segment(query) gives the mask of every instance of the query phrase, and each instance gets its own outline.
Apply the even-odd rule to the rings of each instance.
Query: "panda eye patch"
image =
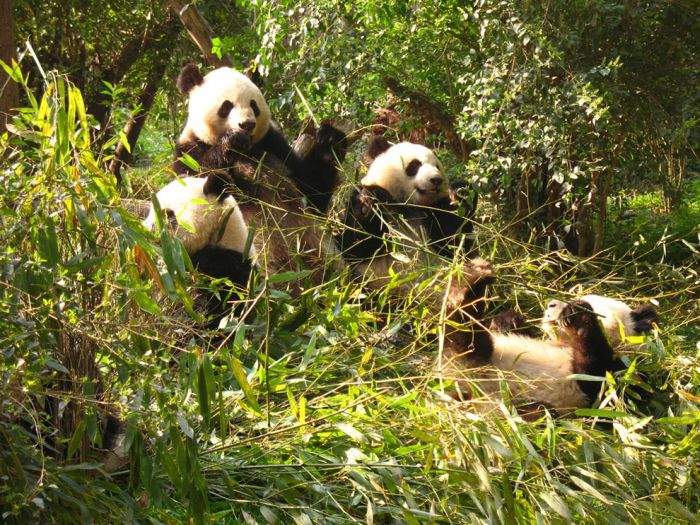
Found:
[[[255,117],[259,117],[260,115],[260,110],[255,100],[251,100],[250,105],[253,110]]]
[[[217,115],[221,118],[227,118],[230,113],[234,106],[234,105],[231,101],[227,100],[221,104],[221,105],[217,113]]]
[[[406,166],[405,171],[407,176],[411,177],[415,177],[417,174],[419,170],[422,165],[421,161],[414,159]]]

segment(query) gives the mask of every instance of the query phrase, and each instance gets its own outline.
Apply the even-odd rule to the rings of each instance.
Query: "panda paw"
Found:
[[[229,150],[233,150],[239,152],[247,152],[253,147],[252,137],[249,133],[239,130],[226,133],[221,140],[222,144]]]
[[[477,276],[483,279],[492,278],[494,277],[494,272],[493,267],[490,262],[480,257],[476,257],[470,260],[469,273],[475,276]]]
[[[593,313],[591,305],[587,302],[582,300],[575,300],[564,307],[561,313],[560,318],[562,326],[568,331],[572,333],[580,333],[581,331],[591,327],[597,323],[596,315]]]
[[[346,134],[341,130],[337,128],[328,122],[323,122],[320,126],[316,133],[316,140],[317,144],[329,147],[333,147],[342,144],[346,139]]]

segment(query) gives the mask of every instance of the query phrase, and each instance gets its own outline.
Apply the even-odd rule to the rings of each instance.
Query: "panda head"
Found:
[[[248,238],[248,229],[235,199],[225,191],[225,181],[213,173],[206,178],[190,177],[174,180],[157,192],[156,197],[166,218],[171,235],[181,241],[185,249],[190,256],[209,245],[216,245],[243,253]],[[156,231],[156,212],[152,205],[149,214],[142,224],[151,231]],[[225,219],[227,222],[225,228],[221,228]]]
[[[621,343],[621,325],[625,336],[638,336],[652,330],[653,324],[658,322],[658,314],[652,305],[644,305],[634,310],[624,302],[607,297],[593,294],[581,296],[580,299],[588,303],[593,311],[597,316],[606,334],[613,345]],[[568,303],[558,300],[553,300],[548,303],[542,322],[542,329],[551,339],[560,339],[563,335],[560,322],[561,314]]]
[[[187,64],[180,73],[177,82],[178,89],[189,97],[188,118],[183,135],[190,139],[191,135],[208,144],[213,145],[223,136],[229,134],[249,135],[253,144],[259,142],[266,134],[270,128],[271,114],[268,106],[259,88],[245,75],[229,67],[221,67],[203,76],[195,64]]]
[[[398,143],[392,146],[384,137],[377,136],[371,142],[368,148],[367,155],[372,161],[367,173],[361,180],[362,186],[366,187],[375,186],[387,191],[396,202],[407,203],[425,206],[430,206],[448,195],[448,182],[441,163],[433,152],[424,146],[407,142]]]

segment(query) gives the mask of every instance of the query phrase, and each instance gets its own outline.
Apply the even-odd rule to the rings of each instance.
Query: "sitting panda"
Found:
[[[449,184],[440,161],[430,149],[420,145],[404,142],[392,146],[384,137],[374,136],[368,147],[367,156],[371,163],[366,174],[361,180],[361,189],[353,191],[346,209],[342,231],[337,238],[345,259],[356,264],[356,273],[364,278],[369,286],[377,288],[385,286],[393,272],[421,270],[431,265],[435,255],[453,258],[457,247],[461,242],[464,253],[470,252],[472,242],[469,236],[473,228],[471,220],[475,211],[476,199],[468,202],[459,195],[460,186]]]
[[[605,377],[606,373],[617,370],[612,347],[590,304],[581,298],[563,306],[558,319],[552,321],[566,337],[559,341],[542,340],[517,334],[493,332],[485,328],[484,298],[487,285],[494,279],[492,267],[483,260],[467,274],[467,283],[460,298],[461,304],[452,303],[445,330],[443,357],[446,363],[441,371],[456,374],[459,393],[466,398],[471,397],[471,379],[462,378],[465,370],[471,369],[470,374],[485,394],[499,394],[501,378],[507,382],[515,401],[527,409],[544,406],[561,414],[580,408],[591,407],[600,392],[601,382],[567,378],[572,374]]]
[[[187,121],[176,145],[173,168],[176,174],[182,177],[215,174],[214,178],[208,177],[201,190],[206,196],[217,195],[221,179],[226,183],[227,197],[233,198],[245,224],[252,231],[253,251],[265,276],[288,271],[301,271],[299,281],[290,283],[296,296],[301,292],[303,271],[308,270],[310,279],[315,286],[323,282],[325,269],[330,263],[335,271],[343,266],[332,238],[324,232],[318,220],[308,213],[308,202],[321,210],[326,207],[338,174],[338,163],[344,156],[344,134],[331,126],[322,126],[315,146],[305,159],[300,159],[291,148],[282,133],[271,120],[269,108],[259,88],[244,75],[228,67],[218,68],[203,77],[196,65],[188,65],[181,71],[177,82],[178,88],[189,96],[189,111]],[[225,267],[228,262],[218,249],[208,244],[208,250],[195,252],[199,266]],[[196,236],[199,241],[211,239],[207,231],[197,231]]]
[[[225,179],[214,173],[205,178],[188,177],[170,182],[155,195],[173,237],[179,239],[190,258],[194,268],[203,274],[216,279],[227,278],[237,289],[245,289],[256,262],[257,253],[255,246],[248,246],[250,233],[238,203],[228,190]],[[218,326],[220,319],[227,314],[226,295],[221,299],[212,293],[197,293],[195,297],[203,314],[212,319],[209,328]],[[152,205],[144,223],[145,228],[155,231],[157,222],[156,211]]]
[[[654,324],[659,322],[658,313],[652,305],[648,304],[633,309],[624,302],[607,297],[593,294],[581,296],[580,300],[587,302],[598,317],[605,331],[613,346],[617,346],[623,343],[623,337],[630,337],[639,336],[651,331]],[[565,309],[567,303],[559,300],[553,300],[548,303],[542,321],[542,330],[550,339],[558,340],[566,335],[560,329],[561,312]]]
[[[278,192],[294,199],[300,198],[285,179],[292,180],[306,198],[307,203],[321,212],[325,212],[339,177],[338,170],[348,148],[345,134],[328,123],[322,124],[318,130],[315,144],[303,160],[296,154],[277,125],[272,121],[270,110],[260,89],[245,75],[231,68],[221,67],[203,76],[195,64],[187,64],[180,73],[177,82],[178,89],[189,97],[187,122],[176,144],[173,169],[177,175],[197,175],[196,171],[186,157],[194,159],[199,165],[200,170],[204,175],[210,170],[225,170],[244,193],[259,191],[262,184],[269,185]],[[261,162],[268,168],[258,175],[258,167]],[[259,197],[271,197],[267,193]]]

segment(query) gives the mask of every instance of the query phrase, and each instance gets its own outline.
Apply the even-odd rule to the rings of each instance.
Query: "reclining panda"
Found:
[[[600,377],[620,369],[620,363],[615,358],[613,347],[608,336],[611,327],[604,328],[599,322],[594,305],[600,306],[600,302],[578,299],[564,304],[548,317],[549,327],[559,335],[557,340],[543,340],[514,333],[503,333],[486,328],[484,300],[487,286],[494,278],[492,267],[484,260],[467,272],[467,283],[462,294],[450,303],[451,312],[445,328],[444,365],[441,372],[456,376],[458,390],[462,398],[471,398],[473,392],[480,390],[486,394],[499,395],[501,379],[507,382],[515,401],[527,411],[542,406],[552,409],[561,414],[580,408],[590,407],[597,399],[601,385],[600,381],[585,379],[568,379],[573,374]],[[645,319],[653,317],[645,307]],[[642,330],[646,325],[642,323],[636,327]]]

